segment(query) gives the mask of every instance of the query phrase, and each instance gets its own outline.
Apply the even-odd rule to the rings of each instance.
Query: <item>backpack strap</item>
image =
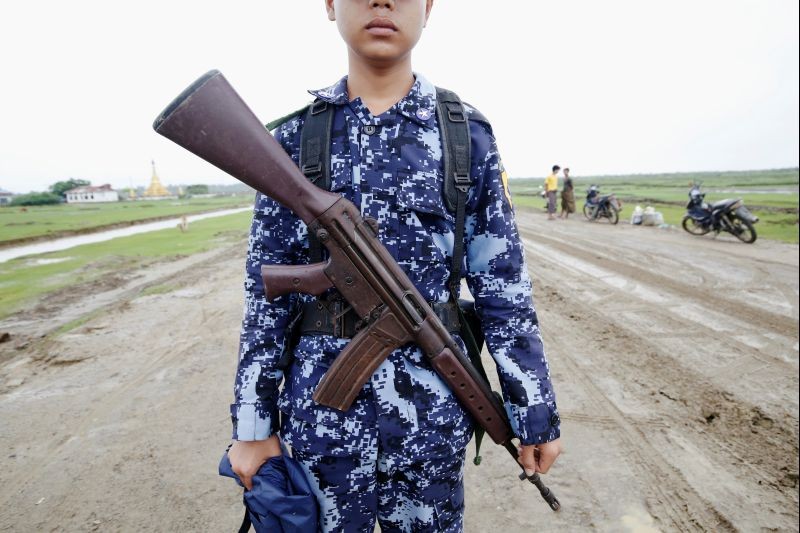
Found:
[[[447,209],[452,212],[457,212],[458,193],[463,192],[468,192],[471,182],[470,172],[471,162],[471,141],[466,111],[460,99],[454,92],[437,87],[437,105],[436,110],[440,127],[443,147],[444,198]]]
[[[460,99],[454,92],[437,87],[437,112],[443,148],[443,169],[444,173],[443,196],[448,210],[455,212],[454,239],[451,273],[448,283],[453,301],[458,300],[464,251],[465,212],[467,195],[472,182],[470,174],[471,162],[471,138],[465,109]]]
[[[266,129],[272,130],[284,123],[302,114],[304,114],[310,105],[309,104],[305,106],[274,120],[273,120],[265,125]]]
[[[443,148],[444,189],[443,194],[446,205],[451,212],[455,210],[454,244],[450,277],[447,282],[451,301],[457,304],[460,323],[460,335],[465,344],[469,359],[486,384],[490,386],[480,355],[484,340],[479,320],[472,301],[459,300],[461,277],[461,270],[464,253],[465,215],[467,195],[472,184],[471,174],[471,140],[466,111],[459,97],[451,91],[437,88],[437,111]],[[480,465],[482,459],[480,450],[485,431],[481,426],[475,426],[475,457],[472,462],[476,465]],[[480,118],[485,121],[481,114]]]
[[[301,135],[301,142],[299,160],[299,166],[302,172],[312,183],[325,190],[331,190],[331,183],[330,160],[331,132],[335,107],[327,102],[318,99],[311,104],[306,112]],[[321,262],[323,258],[323,247],[314,234],[309,234],[309,251],[311,263]]]

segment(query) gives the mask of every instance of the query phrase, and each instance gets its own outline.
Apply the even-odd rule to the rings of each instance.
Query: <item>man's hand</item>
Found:
[[[234,441],[228,453],[229,460],[233,471],[237,474],[247,490],[252,490],[252,478],[266,461],[272,457],[281,455],[280,441],[276,434],[266,440],[254,441]]]
[[[524,467],[527,476],[529,476],[536,472],[546,474],[562,451],[561,447],[560,438],[549,442],[536,445],[522,445],[520,449],[519,463]]]

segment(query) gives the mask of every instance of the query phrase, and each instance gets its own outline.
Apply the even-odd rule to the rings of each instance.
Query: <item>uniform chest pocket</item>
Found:
[[[441,174],[436,172],[406,171],[397,171],[397,189],[395,201],[397,208],[398,260],[439,264],[446,264],[453,248],[453,229],[455,218],[447,209],[443,200]]]

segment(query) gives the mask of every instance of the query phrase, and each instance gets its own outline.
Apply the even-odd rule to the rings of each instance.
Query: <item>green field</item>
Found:
[[[97,283],[113,283],[115,271],[124,276],[146,265],[195,253],[246,237],[252,213],[241,213],[192,222],[188,232],[182,233],[175,228],[125,237],[76,247],[63,251],[20,258],[0,264],[0,319],[47,293],[79,286],[88,291]],[[614,192],[624,201],[622,220],[628,219],[635,205],[652,206],[662,213],[667,224],[679,225],[682,218],[690,181],[701,181],[709,202],[728,197],[740,197],[762,219],[756,226],[759,237],[798,243],[798,169],[774,171],[590,177],[576,177],[576,201],[579,212],[582,206],[584,190],[592,183],[598,184],[605,193]],[[78,230],[127,221],[251,205],[252,195],[172,201],[122,202],[92,206],[64,205],[29,209],[23,213],[17,208],[0,208],[0,240],[67,230]],[[513,179],[510,185],[516,208],[543,209],[545,201],[538,196],[543,179]],[[156,286],[147,290],[154,293],[168,291],[170,287]]]
[[[162,217],[178,216],[186,214],[252,205],[254,197],[251,193],[242,195],[168,200],[126,201],[92,204],[64,204],[45,206],[31,206],[22,211],[20,207],[0,207],[0,242],[12,240],[45,236],[51,234],[55,236],[62,235],[66,232],[83,232],[116,224]]]
[[[761,220],[755,225],[759,237],[798,244],[798,197],[799,172],[797,168],[760,171],[689,173],[615,176],[574,177],[576,192],[576,206],[579,211],[582,207],[586,189],[592,184],[599,185],[603,193],[615,193],[623,202],[622,219],[628,219],[635,205],[652,206],[663,214],[666,223],[679,226],[684,213],[691,182],[701,182],[707,201],[712,202],[726,198],[742,198],[746,204]],[[516,206],[524,208],[544,208],[544,200],[538,197],[544,180],[535,178],[519,178],[511,180],[510,186]]]
[[[48,293],[69,287],[84,287],[83,293],[91,291],[97,282],[108,283],[116,278],[112,274],[116,273],[124,277],[142,267],[157,261],[174,259],[210,249],[226,243],[245,239],[248,234],[252,213],[245,212],[191,222],[188,232],[182,233],[176,228],[154,231],[71,248],[67,250],[14,259],[0,264],[0,319],[4,318],[27,303]]]

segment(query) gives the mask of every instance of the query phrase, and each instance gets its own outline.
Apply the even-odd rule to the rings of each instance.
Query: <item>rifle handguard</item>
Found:
[[[451,389],[462,405],[472,416],[475,421],[483,427],[496,444],[502,444],[513,439],[513,434],[504,407],[500,405],[493,392],[484,390],[487,388],[480,378],[469,372],[473,368],[471,364],[466,367],[449,347],[445,347],[439,354],[431,358],[431,364],[440,376],[449,384]]]

